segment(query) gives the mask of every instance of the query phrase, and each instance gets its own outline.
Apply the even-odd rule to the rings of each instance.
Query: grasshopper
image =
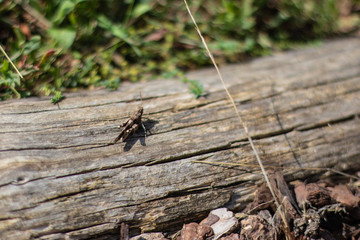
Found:
[[[121,131],[117,138],[113,142],[114,144],[120,140],[120,141],[124,142],[127,138],[130,135],[134,133],[138,130],[139,126],[141,125],[144,130],[145,134],[145,138],[146,136],[146,129],[142,122],[143,107],[142,106],[138,106],[137,109],[137,111],[131,115],[129,119],[120,125]]]

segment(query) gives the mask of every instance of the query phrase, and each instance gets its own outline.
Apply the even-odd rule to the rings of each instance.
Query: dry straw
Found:
[[[9,57],[6,53],[4,49],[3,49],[1,45],[0,44],[0,49],[3,53],[12,66],[16,71],[18,75],[19,75],[22,80],[23,78],[23,76],[22,75],[17,68],[13,63]]]

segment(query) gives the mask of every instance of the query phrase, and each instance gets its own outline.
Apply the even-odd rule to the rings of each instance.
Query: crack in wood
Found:
[[[85,230],[95,228],[93,227],[106,226],[111,225],[111,228],[109,229],[114,229],[118,224],[119,223],[106,222],[105,223],[101,223],[93,224],[83,227],[74,228],[70,228],[70,227],[59,230],[54,229],[53,231],[48,231],[44,233],[39,233],[33,234],[33,236],[32,237],[45,239],[47,239],[43,237],[50,236],[59,234],[63,235],[67,240],[68,238],[64,236],[67,236],[68,234],[68,236],[81,230]],[[59,239],[58,237],[57,239]]]
[[[78,149],[79,147],[86,146],[90,146],[95,145],[96,147],[96,144],[83,144],[79,145],[64,146],[56,147],[45,147],[47,146],[42,147],[26,148],[11,148],[4,150],[0,150],[0,154],[2,152],[21,151],[25,151],[38,150],[56,150],[69,149],[73,148],[77,150],[84,150],[82,149]],[[104,145],[101,145],[97,147],[101,147]],[[108,146],[107,144],[106,146]],[[89,149],[91,149],[90,147]]]
[[[295,130],[300,131],[306,131],[323,128],[324,127],[328,127],[332,125],[349,121],[355,120],[357,115],[359,114],[353,114],[355,115],[346,116],[342,118],[334,119],[329,121],[323,122],[318,123],[306,126],[296,128]]]
[[[231,143],[227,143],[226,145],[222,145],[217,147],[205,149],[198,151],[191,152],[189,153],[183,154],[176,156],[171,156],[156,160],[150,161],[145,161],[140,164],[142,165],[137,165],[137,163],[134,164],[137,166],[151,166],[164,163],[176,161],[201,155],[211,153],[228,149],[231,147]],[[123,167],[132,167],[132,164]]]

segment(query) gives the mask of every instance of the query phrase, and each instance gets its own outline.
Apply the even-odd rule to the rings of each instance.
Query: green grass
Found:
[[[164,77],[176,77],[187,84],[196,97],[203,96],[204,90],[197,80],[184,79],[184,71],[210,65],[208,58],[186,11],[183,1],[126,0],[122,1],[98,0],[51,0],[47,1],[37,0],[18,1],[0,0],[0,26],[1,30],[0,39],[2,45],[23,76],[21,80],[4,56],[0,57],[0,99],[41,95],[57,95],[66,89],[92,88],[101,86],[113,90],[118,88],[123,81],[135,81],[152,79],[160,75]],[[269,1],[241,0],[237,1],[223,0],[210,1],[200,0],[191,2],[191,7],[200,28],[217,60],[220,64],[240,61],[246,57],[266,55],[275,49],[286,49],[298,44],[303,44],[335,34],[339,17],[339,11],[336,5],[339,0],[292,0]],[[353,0],[353,4],[359,5],[359,1]]]

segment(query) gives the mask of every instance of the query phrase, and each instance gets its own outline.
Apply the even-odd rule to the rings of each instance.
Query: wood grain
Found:
[[[244,208],[263,179],[258,168],[222,166],[192,162],[196,160],[223,163],[257,164],[243,130],[225,94],[214,70],[210,68],[189,73],[187,77],[200,81],[208,92],[207,97],[195,100],[181,81],[168,79],[131,84],[125,83],[116,91],[99,90],[65,94],[67,98],[60,103],[60,109],[44,97],[0,102],[0,239],[119,239],[120,222],[126,222],[130,227],[130,232],[177,229],[182,223],[198,219],[213,209],[222,206],[235,210]],[[283,171],[287,180],[320,177],[324,172],[299,168],[314,167],[333,168],[342,171],[359,171],[360,145],[360,40],[355,38],[330,41],[318,46],[277,54],[245,63],[221,67],[224,78],[253,137],[257,148],[265,165],[286,167]],[[118,125],[129,117],[139,103],[140,91],[144,108],[143,123],[152,133],[145,139],[141,130],[123,143],[109,145],[119,133]]]

